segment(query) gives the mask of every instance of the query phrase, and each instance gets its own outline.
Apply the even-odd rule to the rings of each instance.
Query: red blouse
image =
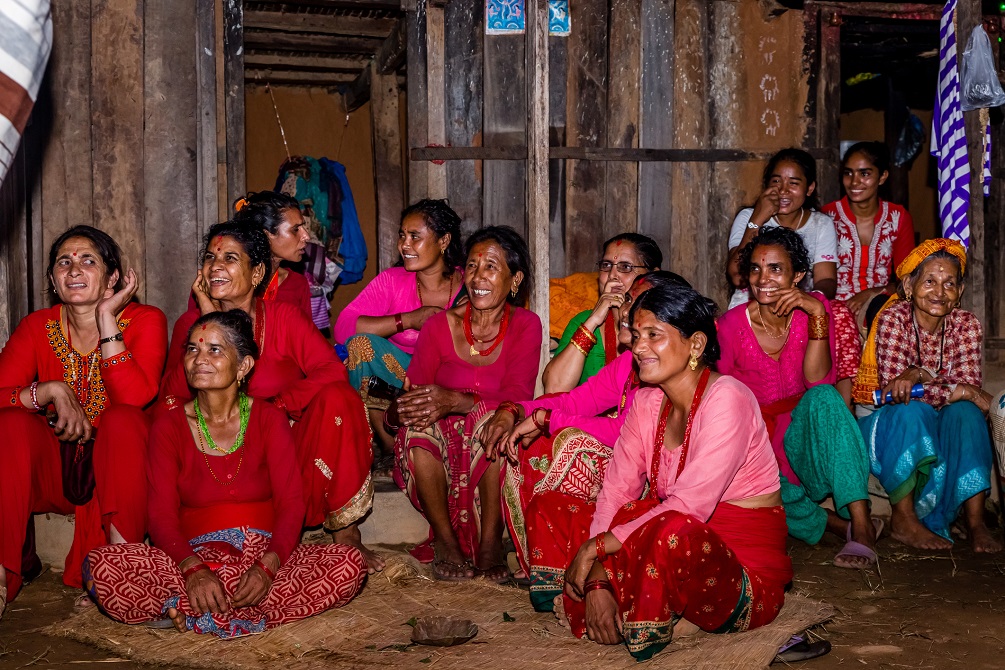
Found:
[[[98,346],[92,352],[82,353],[70,346],[61,319],[61,304],[33,312],[22,320],[0,352],[0,398],[6,399],[6,405],[20,407],[19,390],[33,382],[62,381],[74,390],[92,425],[97,426],[102,412],[111,405],[120,404],[144,407],[156,398],[158,380],[163,369],[167,346],[167,327],[165,315],[155,307],[131,302],[122,312],[118,324],[124,338],[125,352],[103,360]]]
[[[249,381],[248,393],[255,397],[280,400],[291,418],[297,419],[321,388],[335,381],[348,381],[347,372],[331,346],[307,315],[299,309],[284,302],[258,300],[264,311],[264,335],[259,343],[260,353]],[[197,309],[190,309],[178,319],[173,329],[165,376],[161,383],[161,397],[174,396],[179,400],[187,400],[193,397],[186,380],[183,364],[188,331],[201,314]]]
[[[272,501],[273,523],[272,538],[269,549],[277,553],[284,563],[299,540],[301,524],[306,511],[291,429],[283,412],[265,402],[255,402],[252,406],[243,446],[232,455],[206,456],[197,447],[181,404],[176,404],[156,421],[151,431],[147,474],[149,485],[148,500],[150,535],[155,545],[178,563],[195,554],[181,528],[181,518],[186,510],[204,510],[215,506]],[[235,527],[233,522],[224,516],[219,519],[219,530]],[[225,487],[221,482],[234,482]]]

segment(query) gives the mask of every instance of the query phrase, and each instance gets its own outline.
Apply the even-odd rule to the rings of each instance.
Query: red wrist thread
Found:
[[[256,565],[262,569],[268,576],[273,582],[275,579],[276,573],[269,568],[262,560],[257,560]]]

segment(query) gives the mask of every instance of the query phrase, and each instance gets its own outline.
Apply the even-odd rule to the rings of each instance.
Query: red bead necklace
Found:
[[[654,499],[658,498],[657,488],[661,453],[665,443],[665,435],[671,404],[668,399],[665,403],[660,415],[657,427],[651,471],[650,486],[648,496]],[[688,415],[685,430],[676,477],[679,477],[685,465],[688,451],[693,420],[708,382],[710,375],[710,369],[705,367],[700,377]]]
[[[483,357],[491,355],[496,348],[501,344],[505,336],[509,321],[511,308],[508,302],[505,306],[502,320],[499,332],[494,338],[485,340],[475,340],[472,330],[472,317],[473,311],[470,301],[466,307],[463,319],[464,332],[466,340],[469,345],[469,356],[479,355]],[[493,342],[488,349],[479,352],[475,347],[475,341],[479,343]]]

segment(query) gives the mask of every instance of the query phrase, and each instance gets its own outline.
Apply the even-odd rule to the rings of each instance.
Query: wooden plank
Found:
[[[646,74],[642,77],[641,93],[639,147],[665,149],[673,146],[673,73],[675,65],[674,38],[674,0],[641,0],[642,12],[642,72]],[[670,214],[672,206],[671,195],[671,170],[668,164],[648,163],[639,166],[639,191],[638,232],[651,236],[666,250],[670,242]]]
[[[563,146],[565,142],[567,87],[567,38],[558,36],[549,37],[549,137],[551,146]],[[549,155],[549,190],[550,210],[549,253],[551,274],[554,278],[564,276],[566,264],[565,241],[566,222],[565,217],[566,161],[554,158]]]
[[[427,82],[427,122],[428,144],[446,145],[445,93],[444,69],[445,41],[444,8],[430,6],[426,8]],[[440,199],[447,197],[446,166],[441,164],[431,164],[427,170],[428,198]]]
[[[766,160],[774,153],[770,151],[723,148],[668,149],[550,146],[549,157],[553,160],[585,160],[615,162],[619,161],[638,162],[741,162]],[[522,161],[527,159],[527,146],[477,146],[421,147],[410,150],[410,161],[442,160],[447,161],[466,160]],[[809,148],[805,150],[816,158],[837,159],[837,149]]]
[[[610,7],[609,68],[609,85],[607,100],[607,134],[609,147],[617,148],[634,148],[638,146],[641,64],[641,6],[638,0],[614,0]],[[638,175],[639,167],[637,162],[617,162],[606,165],[605,220],[607,224],[604,234],[606,238],[621,232],[636,231],[638,216]]]
[[[941,16],[941,6],[933,6],[933,4],[908,3],[870,2],[858,2],[854,3],[840,2],[820,2],[816,3],[821,11],[829,14],[835,12],[842,16],[857,17],[877,17],[908,20],[912,19],[939,20]]]
[[[311,72],[279,71],[248,68],[245,72],[245,84],[246,88],[264,87],[267,83],[272,86],[318,87],[335,88],[348,86],[350,90],[357,91],[361,97],[354,99],[354,106],[349,107],[351,111],[366,103],[369,98],[369,76],[364,74],[369,68],[359,72]]]
[[[402,154],[397,77],[393,74],[388,75],[376,73],[377,66],[374,62],[370,69],[374,70],[371,76],[371,109],[375,186],[377,210],[377,236],[379,271],[391,267],[398,258],[397,245],[400,214],[404,208],[404,179],[402,167]]]
[[[338,9],[361,11],[376,11],[389,12],[398,10],[405,2],[415,2],[415,0],[296,0],[288,3],[281,2],[277,4],[288,4],[300,8],[314,7],[325,10]],[[255,4],[262,4],[261,0]]]
[[[123,266],[135,269],[139,278],[138,298],[144,301],[147,289],[144,246],[143,141],[144,114],[143,87],[143,50],[144,34],[143,13],[134,0],[103,0],[92,5],[91,34],[94,47],[90,53],[91,75],[90,107],[92,127],[93,201],[94,223],[115,238],[123,253]],[[106,47],[114,43],[115,49]]]
[[[355,77],[349,85],[343,88],[343,92],[345,96],[345,104],[348,112],[354,111],[369,101],[372,91],[373,68],[367,66]]]
[[[986,212],[985,227],[986,272],[985,277],[990,278],[1001,277],[1005,269],[1005,121],[999,119],[992,123],[991,156],[992,179]],[[985,343],[990,342],[990,337],[1005,338],[1005,291],[989,291],[987,321],[985,325]],[[997,53],[997,64],[1000,71],[1005,65],[1005,50],[999,46]],[[987,356],[988,360],[1001,360],[1003,354],[997,353],[993,356]]]
[[[549,117],[548,0],[526,0],[526,62],[528,106],[527,137],[528,150],[527,169],[527,186],[528,240],[531,259],[532,283],[529,308],[540,316],[544,331],[544,343],[549,342],[550,295],[549,248],[549,167],[548,163]],[[549,347],[543,346],[542,355]]]
[[[32,121],[43,135],[48,135],[41,161],[42,173],[43,208],[34,213],[33,219],[40,222],[35,229],[45,254],[56,237],[72,225],[93,223],[92,131],[90,98],[91,84],[91,0],[69,0],[52,5],[53,34],[60,37],[54,40],[46,77],[41,88]],[[40,291],[33,295],[33,306],[40,307],[48,304],[48,285],[44,263],[34,267],[33,280]]]
[[[984,201],[982,185],[983,177],[983,143],[985,127],[980,118],[981,111],[963,112],[970,168],[970,205],[967,213],[970,231],[967,271],[969,280],[963,297],[964,307],[973,313],[982,325],[987,323],[989,293],[987,289],[988,279],[992,280],[994,286],[1000,286],[1000,277],[990,277],[986,275],[986,263]],[[963,63],[963,55],[970,33],[982,20],[980,0],[957,0],[957,61]]]
[[[293,13],[251,10],[244,14],[244,28],[270,30],[365,37],[385,37],[394,29],[396,18],[376,18],[317,14],[313,13]],[[226,3],[234,0],[225,0]]]
[[[604,147],[607,143],[607,84],[608,20],[606,0],[579,0],[570,4],[572,32],[568,39],[568,87],[566,129],[566,144],[575,147]],[[605,198],[606,164],[598,162],[574,160],[567,165],[566,204],[566,274],[587,271],[593,268],[600,247],[613,230],[604,214]]]
[[[246,67],[251,68],[279,70],[292,70],[300,72],[348,72],[357,73],[367,65],[371,59],[365,56],[307,56],[284,54],[266,54],[250,52],[243,56]]]
[[[223,30],[225,107],[227,178],[227,202],[231,204],[246,193],[246,171],[244,65],[245,58],[243,40],[244,17],[243,0],[223,0]]]
[[[215,0],[196,0],[196,108],[196,195],[196,238],[199,243],[210,226],[216,222],[219,206],[217,169],[216,58],[215,21]],[[183,267],[192,267],[198,257],[198,244],[190,262]]]
[[[4,240],[0,248],[0,342],[6,342],[20,320],[27,314],[29,282],[24,280],[27,275],[28,248],[27,239],[28,217],[30,204],[29,177],[24,142],[23,138],[15,153],[5,177],[0,184],[0,239]]]
[[[807,0],[803,13],[804,41],[801,72],[807,81],[807,100],[804,110],[806,118],[806,128],[802,144],[816,146],[818,142],[818,118],[820,59],[820,16],[818,4],[811,0]]]
[[[407,94],[407,146],[411,149],[418,147],[425,147],[428,143],[428,128],[426,115],[427,103],[426,60],[426,18],[425,11],[419,12],[414,8],[406,12]],[[413,203],[428,196],[428,163],[410,160],[408,166],[408,202]]]
[[[820,30],[819,55],[820,65],[817,86],[817,103],[816,112],[817,146],[839,150],[841,76],[840,63],[840,24],[834,25],[822,19]],[[836,157],[831,159],[818,159],[817,190],[821,202],[830,202],[840,197],[840,158]]]
[[[244,33],[245,48],[249,50],[256,49],[272,51],[284,51],[284,50],[321,53],[358,54],[372,55],[379,49],[382,42],[379,37],[365,37],[311,33],[300,33],[268,30],[246,29]]]
[[[172,322],[186,310],[188,297],[183,278],[194,275],[194,266],[200,244],[199,207],[199,116],[192,111],[199,108],[199,83],[197,65],[197,6],[189,0],[160,0],[144,3],[144,51],[143,96],[145,121],[143,140],[144,249],[147,272],[147,301],[160,307]]]
[[[674,26],[675,63],[674,70],[674,146],[684,148],[704,148],[709,140],[707,88],[708,16],[705,0],[676,0]],[[721,267],[721,251],[710,239],[708,211],[710,165],[704,162],[679,162],[672,165],[673,200],[668,261],[672,270],[691,280],[696,289],[707,294],[715,272],[710,267]]]
[[[527,90],[525,68],[525,41],[523,35],[485,35],[484,40],[484,66],[483,89],[486,93],[483,103],[483,144],[490,145],[525,147]],[[526,236],[526,198],[525,193],[526,163],[522,161],[486,161],[483,165],[483,226],[509,225]]]
[[[481,143],[482,127],[482,85],[483,61],[484,3],[465,0],[453,0],[445,6],[445,53],[444,72],[445,92],[446,144],[450,146],[469,146]],[[482,186],[480,177],[482,168],[480,161],[449,161],[445,166],[448,198],[451,206],[460,216],[462,233],[466,237],[482,226]]]
[[[380,45],[374,56],[378,74],[390,74],[397,71],[405,63],[406,53],[406,24],[402,17],[396,24],[393,30]]]

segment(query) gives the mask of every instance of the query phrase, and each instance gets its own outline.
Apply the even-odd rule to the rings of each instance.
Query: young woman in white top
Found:
[[[792,147],[778,152],[768,162],[763,175],[763,190],[754,206],[740,211],[734,219],[729,236],[729,261],[733,261],[742,247],[748,243],[762,226],[782,226],[798,233],[806,245],[812,264],[812,274],[807,276],[805,290],[813,289],[822,292],[829,300],[834,298],[837,286],[837,247],[835,227],[831,217],[819,211],[816,193],[816,166],[814,160],[807,152]],[[747,285],[736,286],[729,305],[731,308],[749,301]]]

